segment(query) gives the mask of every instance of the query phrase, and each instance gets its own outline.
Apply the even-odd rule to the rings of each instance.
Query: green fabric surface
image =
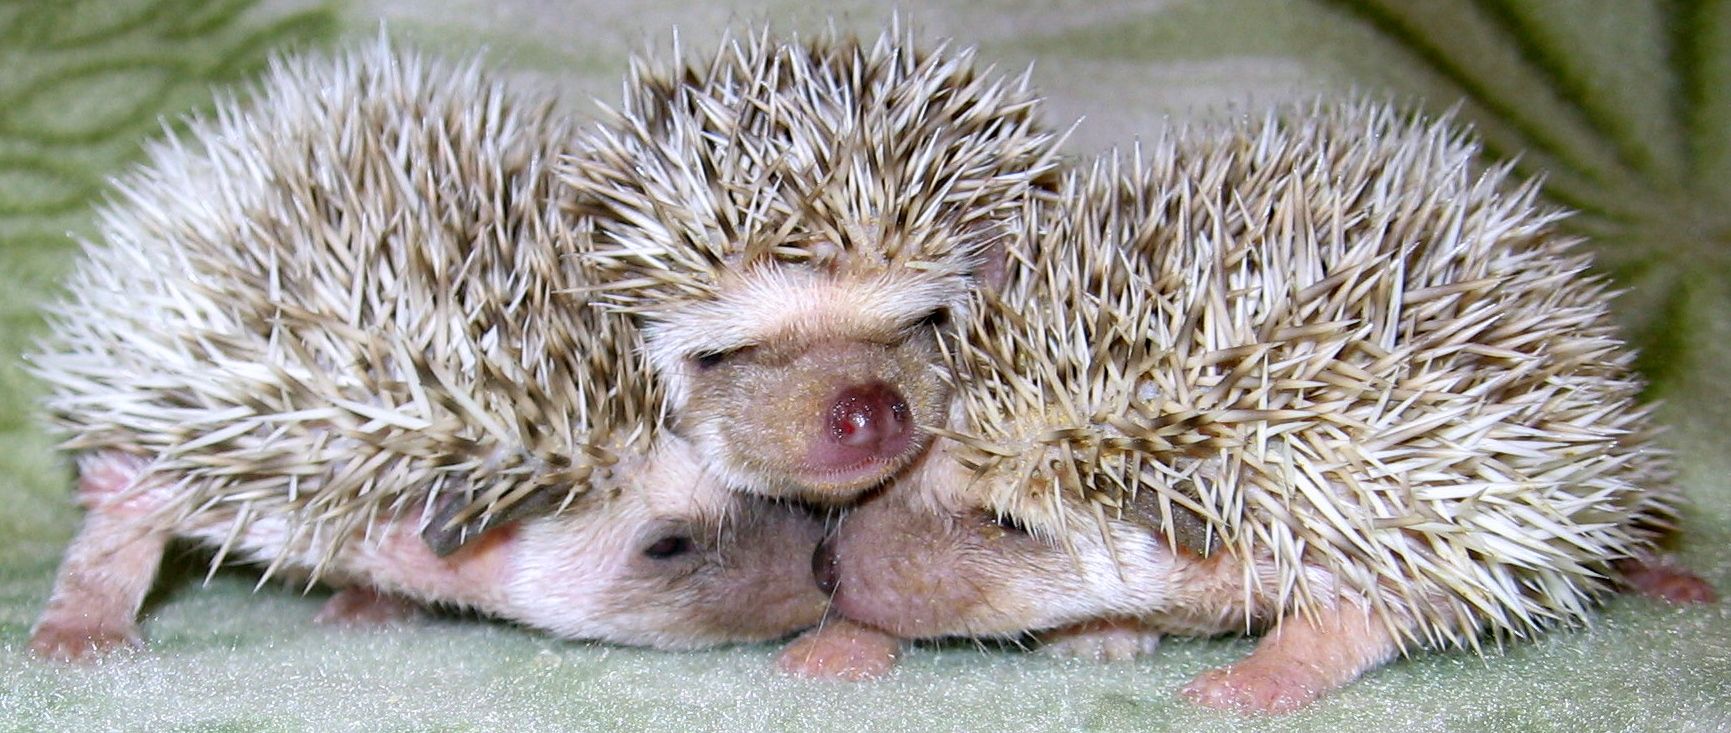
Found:
[[[1487,654],[1423,653],[1394,663],[1293,717],[1263,720],[1194,709],[1174,696],[1189,677],[1247,653],[1248,639],[1169,640],[1153,658],[1096,666],[968,643],[914,649],[890,678],[866,685],[792,680],[772,671],[773,645],[673,654],[560,641],[480,618],[444,617],[392,631],[332,631],[310,621],[323,596],[266,585],[244,570],[226,570],[204,585],[198,554],[175,553],[141,619],[148,649],[86,669],[30,661],[23,648],[78,516],[70,501],[70,470],[33,414],[37,386],[18,364],[77,249],[68,233],[89,232],[105,179],[137,157],[140,143],[185,112],[210,104],[212,88],[248,80],[272,51],[359,42],[385,27],[422,48],[460,55],[486,49],[492,66],[564,94],[572,114],[593,114],[592,96],[614,101],[630,51],[666,47],[676,26],[686,47],[709,49],[725,25],[768,21],[781,30],[817,30],[829,23],[874,34],[890,12],[864,0],[823,5],[740,1],[694,8],[673,0],[613,4],[594,0],[373,0],[338,6],[252,0],[0,0],[0,444],[0,730],[1080,730],[1731,730],[1731,616],[1726,607],[1669,608],[1636,598],[1614,598],[1590,628],[1565,630]],[[1189,119],[1235,114],[1318,95],[1382,95],[1436,112],[1454,108],[1525,175],[1543,176],[1546,197],[1582,211],[1570,221],[1625,289],[1617,312],[1638,345],[1689,498],[1678,557],[1725,591],[1731,591],[1731,389],[1718,367],[1731,357],[1731,3],[1677,0],[1117,0],[1074,2],[932,0],[900,6],[926,36],[980,47],[983,60],[1013,72],[1031,63],[1056,125],[1087,115],[1067,144],[1078,159]]]

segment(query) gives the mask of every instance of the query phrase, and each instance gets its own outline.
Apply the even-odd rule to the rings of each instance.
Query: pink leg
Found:
[[[392,626],[413,620],[420,615],[420,607],[408,599],[367,586],[350,586],[338,590],[324,605],[313,620],[317,623],[340,626],[365,627]]]
[[[1676,604],[1714,603],[1718,600],[1715,590],[1706,580],[1662,558],[1624,560],[1616,564],[1616,569],[1633,592],[1646,597]]]
[[[1282,713],[1296,710],[1387,662],[1399,651],[1396,643],[1383,623],[1359,605],[1343,602],[1328,616],[1315,623],[1299,615],[1286,618],[1278,629],[1268,633],[1249,656],[1234,664],[1202,674],[1182,690],[1182,696],[1207,707],[1266,713]]]
[[[830,618],[822,625],[803,634],[788,645],[777,657],[776,666],[784,672],[802,677],[839,679],[847,681],[862,681],[883,677],[894,667],[900,651],[900,640],[883,632],[844,619]]]
[[[103,454],[81,462],[78,497],[89,508],[83,524],[67,550],[46,607],[32,631],[29,650],[38,657],[62,661],[83,662],[114,649],[141,645],[136,619],[140,605],[152,585],[169,536],[154,529],[139,505],[143,500],[125,493],[137,476],[140,460],[120,454]]]
[[[1104,619],[1052,630],[1041,635],[1041,651],[1057,656],[1101,662],[1129,661],[1138,657],[1151,655],[1157,651],[1161,635],[1133,619]]]

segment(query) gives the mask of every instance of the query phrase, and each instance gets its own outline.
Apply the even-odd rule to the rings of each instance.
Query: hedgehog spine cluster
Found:
[[[324,563],[359,528],[449,499],[471,501],[451,521],[482,521],[538,490],[568,491],[568,503],[623,457],[648,452],[661,419],[661,393],[637,355],[637,333],[620,318],[606,318],[575,295],[584,283],[570,253],[575,232],[552,166],[574,132],[548,99],[507,89],[471,62],[459,68],[401,51],[382,39],[370,47],[333,60],[302,57],[277,60],[246,101],[224,96],[213,114],[149,149],[147,164],[117,182],[117,199],[101,209],[101,233],[68,281],[69,298],[52,311],[52,336],[34,358],[34,370],[53,386],[46,404],[72,450],[116,450],[154,457],[149,472],[181,485],[168,527],[202,519],[234,520],[237,534],[261,514],[292,517],[293,546]]]
[[[743,39],[728,37],[707,64],[634,57],[622,105],[569,165],[567,181],[590,199],[582,204],[598,223],[584,257],[598,272],[599,296],[619,309],[653,314],[674,303],[713,298],[727,275],[778,261],[822,263],[846,256],[880,269],[907,268],[962,275],[972,270],[985,246],[1011,234],[1022,202],[1055,166],[1055,136],[1040,126],[1026,76],[1012,81],[975,70],[972,50],[921,49],[908,31],[889,30],[871,44],[832,32],[802,43],[780,42],[766,32]]]

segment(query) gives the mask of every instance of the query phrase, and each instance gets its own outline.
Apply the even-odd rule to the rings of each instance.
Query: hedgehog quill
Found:
[[[570,239],[576,234],[551,164],[573,136],[548,99],[507,89],[479,69],[426,59],[380,42],[336,59],[279,59],[248,102],[222,99],[214,114],[150,149],[148,162],[118,182],[116,198],[102,210],[100,241],[87,245],[33,368],[51,387],[46,408],[79,456],[78,501],[88,510],[30,642],[37,655],[73,660],[139,642],[136,615],[169,538],[187,537],[216,548],[215,564],[236,558],[265,565],[265,573],[341,587],[323,614],[341,621],[431,602],[469,607],[565,636],[674,648],[780,636],[818,621],[824,598],[810,586],[808,558],[823,529],[819,520],[795,509],[727,491],[706,472],[689,445],[662,430],[664,394],[638,354],[641,340],[629,322],[588,307]]]
[[[844,504],[908,466],[929,442],[916,426],[939,422],[949,406],[935,333],[960,315],[969,292],[998,269],[1002,241],[1018,228],[1027,199],[1050,194],[1057,139],[1037,119],[1038,103],[1026,83],[974,70],[972,51],[920,47],[908,32],[892,28],[871,44],[836,32],[803,42],[760,35],[725,41],[715,55],[694,62],[634,60],[623,106],[581,143],[566,167],[591,235],[583,240],[601,302],[641,318],[650,359],[667,385],[675,425],[727,484],[752,492]]]
[[[1587,621],[1596,603],[1621,584],[1678,602],[1712,600],[1712,588],[1657,554],[1681,501],[1608,308],[1609,291],[1529,186],[1511,186],[1505,167],[1481,172],[1475,146],[1448,125],[1407,122],[1384,106],[1362,103],[1183,133],[1123,168],[1116,161],[1071,175],[1043,227],[1017,244],[1003,291],[980,293],[965,331],[943,343],[958,384],[957,415],[928,459],[901,483],[847,516],[818,565],[843,615],[908,638],[1007,635],[1039,630],[1057,651],[1110,659],[1152,652],[1161,635],[1266,632],[1249,658],[1198,677],[1183,694],[1205,705],[1263,711],[1292,710],[1407,651],[1497,643]]]

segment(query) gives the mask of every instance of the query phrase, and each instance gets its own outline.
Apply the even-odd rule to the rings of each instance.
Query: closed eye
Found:
[[[690,357],[691,362],[701,371],[713,369],[723,365],[749,352],[753,347],[748,345],[743,347],[698,353]]]
[[[662,560],[671,559],[689,553],[694,547],[692,540],[688,537],[681,535],[673,535],[658,539],[643,550],[643,554],[651,559]]]
[[[950,314],[948,308],[937,308],[924,315],[915,325],[919,327],[930,328],[935,329],[945,327],[950,321]]]
[[[718,351],[699,354],[692,358],[693,363],[701,370],[706,370],[715,368],[725,362],[732,352],[728,351]]]

